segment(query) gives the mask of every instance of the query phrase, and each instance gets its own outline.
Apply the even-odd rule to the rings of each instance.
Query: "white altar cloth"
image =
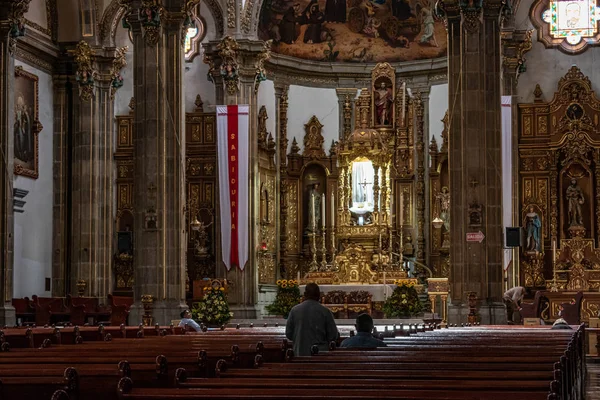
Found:
[[[332,291],[341,290],[347,293],[354,291],[358,291],[362,290],[367,291],[372,294],[372,302],[381,302],[386,300],[392,293],[397,286],[393,284],[357,284],[355,285],[318,285],[322,294]],[[305,285],[300,285],[299,288],[302,296],[304,293]]]

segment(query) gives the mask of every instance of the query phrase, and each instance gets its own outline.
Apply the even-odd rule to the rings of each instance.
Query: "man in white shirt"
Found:
[[[518,286],[513,288],[506,291],[503,296],[503,301],[506,307],[507,322],[510,326],[521,322],[519,320],[515,320],[515,318],[520,319],[520,315],[516,313],[521,310],[520,305],[525,295],[530,293],[530,290],[525,288],[526,287]]]
[[[179,324],[179,327],[181,327],[185,329],[188,327],[195,330],[196,331],[201,331],[201,327],[199,326],[197,322],[192,319],[192,316],[189,310],[185,310],[180,313],[181,320]]]

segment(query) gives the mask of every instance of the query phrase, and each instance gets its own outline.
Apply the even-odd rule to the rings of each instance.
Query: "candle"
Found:
[[[552,244],[553,260],[553,266],[555,265],[556,259],[556,241],[557,240],[553,239]]]
[[[335,227],[335,215],[336,217],[335,208],[335,195],[333,191],[332,190],[331,197],[331,224],[332,228]]]
[[[313,233],[315,232],[316,222],[315,202],[315,198],[314,194],[315,193],[311,194],[311,202],[312,216],[312,220],[311,227],[313,231]]]
[[[325,210],[326,212],[325,192],[322,197],[322,203],[321,207],[322,211],[322,227],[324,230],[325,226],[326,216]]]
[[[400,204],[400,227],[404,226],[403,225],[404,210],[403,209],[403,194],[401,189]]]
[[[298,284],[300,284],[300,278],[301,278],[300,274],[300,270],[298,270],[297,275]]]

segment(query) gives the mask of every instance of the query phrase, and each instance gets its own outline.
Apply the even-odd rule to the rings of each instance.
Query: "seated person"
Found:
[[[188,327],[196,331],[201,331],[201,327],[199,326],[197,322],[192,319],[192,316],[189,310],[185,310],[180,313],[181,320],[179,324],[179,327],[181,327],[185,329]]]
[[[552,329],[572,329],[570,325],[567,322],[567,321],[562,318],[560,318],[556,320],[551,328]]]
[[[355,336],[347,338],[341,343],[340,347],[345,348],[368,348],[387,347],[387,345],[381,340],[374,338],[371,332],[373,331],[374,325],[372,317],[367,314],[360,314],[356,319],[355,325],[357,332]]]

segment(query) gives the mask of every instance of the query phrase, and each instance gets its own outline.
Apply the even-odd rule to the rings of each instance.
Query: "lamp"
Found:
[[[444,221],[438,217],[436,217],[432,222],[433,227],[436,229],[440,229],[444,223]]]
[[[192,230],[194,231],[198,231],[200,230],[200,226],[201,224],[197,218],[196,214],[195,216],[194,214],[193,219],[190,224]]]

